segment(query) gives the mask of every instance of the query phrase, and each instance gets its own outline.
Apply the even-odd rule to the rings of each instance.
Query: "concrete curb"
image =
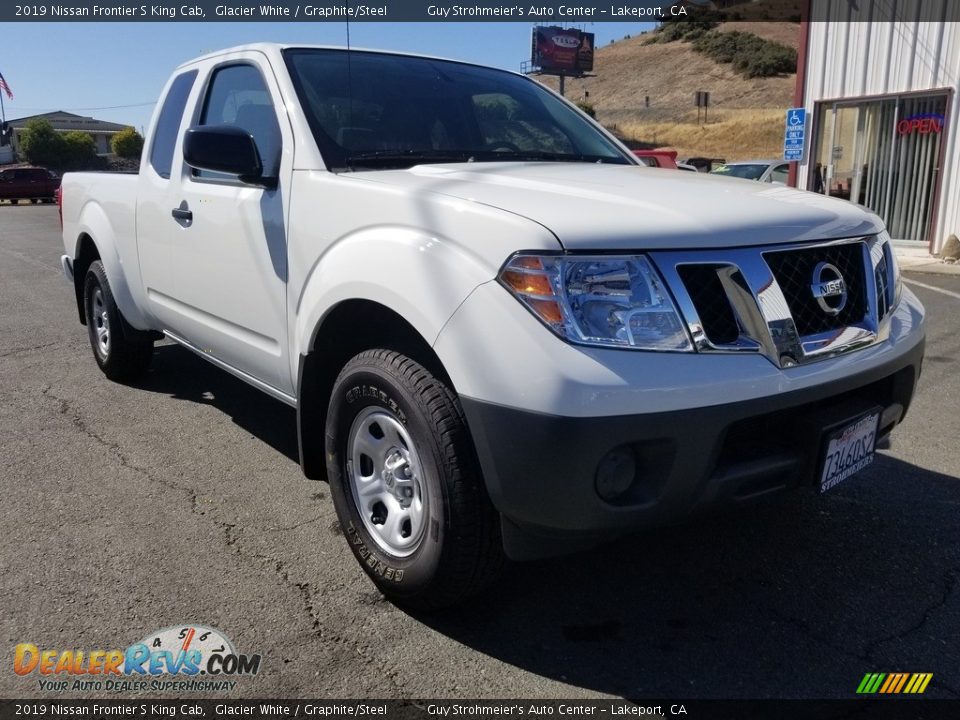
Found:
[[[895,247],[895,252],[899,266],[905,272],[924,274],[931,274],[960,276],[960,262],[948,263],[931,255],[924,249]]]

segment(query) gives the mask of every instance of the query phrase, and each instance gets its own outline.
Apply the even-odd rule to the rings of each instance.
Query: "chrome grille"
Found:
[[[674,295],[698,352],[749,352],[762,354],[779,367],[808,363],[877,343],[889,336],[889,318],[893,279],[887,239],[881,236],[778,246],[669,252],[654,252],[650,254]],[[818,299],[814,289],[823,294],[825,285],[818,269],[824,264],[831,265],[842,278],[845,303],[839,303],[835,297]]]
[[[764,253],[764,257],[781,289],[790,309],[799,336],[807,336],[843,328],[862,321],[867,312],[865,267],[863,253],[863,243],[856,242],[839,245]],[[821,262],[826,262],[836,267],[842,275],[846,285],[848,299],[842,311],[836,315],[827,315],[819,306],[811,291],[811,281],[816,265]]]

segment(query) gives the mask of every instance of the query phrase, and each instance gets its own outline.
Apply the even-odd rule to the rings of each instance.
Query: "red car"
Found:
[[[642,150],[636,149],[631,151],[644,165],[669,169],[677,169],[676,158],[678,154],[676,150]]]
[[[38,201],[53,201],[60,184],[60,178],[53,172],[44,168],[28,167],[0,170],[0,200],[9,200],[12,204],[16,204],[21,200],[29,200],[34,203]]]

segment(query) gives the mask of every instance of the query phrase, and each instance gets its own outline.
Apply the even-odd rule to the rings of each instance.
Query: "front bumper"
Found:
[[[503,516],[504,544],[509,556],[522,559],[566,552],[635,530],[668,523],[707,508],[744,502],[787,487],[813,484],[825,428],[875,407],[882,407],[878,438],[886,436],[907,412],[920,372],[925,343],[921,339],[910,351],[863,374],[801,391],[701,408],[613,417],[563,417],[530,412],[465,398],[462,404],[474,439],[490,497]],[[631,490],[612,502],[599,497],[595,480],[599,464],[611,449],[629,447],[638,466]]]
[[[922,306],[908,289],[890,320],[890,337],[875,345],[827,360],[783,370],[758,355],[635,352],[570,346],[553,336],[500,287],[490,283],[477,289],[447,324],[434,346],[461,398],[490,497],[503,518],[504,543],[509,555],[517,559],[568,552],[630,531],[672,522],[708,507],[743,502],[781,488],[811,483],[818,463],[822,430],[869,408],[881,407],[880,438],[902,419],[910,403],[923,359],[925,330]],[[596,470],[607,452],[626,445],[638,461],[637,477],[629,493],[614,501],[602,500],[596,489]]]

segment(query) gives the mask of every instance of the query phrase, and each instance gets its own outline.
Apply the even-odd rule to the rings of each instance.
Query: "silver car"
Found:
[[[769,183],[786,184],[789,171],[789,163],[775,160],[748,160],[720,164],[712,170],[710,174],[716,174]]]

